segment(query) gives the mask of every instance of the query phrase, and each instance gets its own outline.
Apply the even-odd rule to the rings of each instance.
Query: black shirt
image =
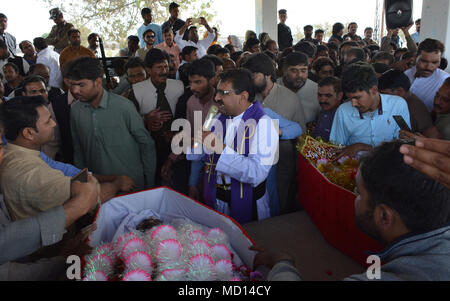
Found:
[[[287,25],[280,23],[278,25],[278,43],[280,51],[282,51],[287,48],[292,47],[293,43],[293,41],[292,34],[290,29]]]

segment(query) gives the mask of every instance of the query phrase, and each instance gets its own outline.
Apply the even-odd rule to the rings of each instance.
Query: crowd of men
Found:
[[[86,47],[81,45],[80,31],[66,21],[58,7],[49,11],[55,24],[48,37],[19,42],[23,57],[16,55],[16,39],[7,30],[7,16],[0,14],[0,112],[3,143],[0,154],[0,187],[3,198],[0,209],[0,279],[57,279],[65,267],[63,255],[86,253],[82,240],[96,227],[85,228],[98,205],[122,193],[135,192],[159,186],[168,186],[244,223],[289,213],[300,209],[296,200],[303,193],[297,189],[297,139],[304,133],[344,146],[334,160],[346,156],[362,158],[357,178],[356,221],[361,229],[389,248],[383,255],[388,263],[382,272],[386,280],[449,279],[450,215],[450,74],[446,72],[443,42],[420,36],[420,20],[416,21],[416,33],[410,34],[411,26],[389,30],[379,46],[372,36],[373,28],[365,28],[363,37],[356,35],[358,24],[351,22],[344,36],[344,24],[335,23],[328,42],[324,41],[324,30],[305,25],[305,38],[294,45],[285,10],[279,10],[278,41],[274,40],[266,33],[257,34],[249,29],[243,42],[235,35],[228,36],[228,45],[217,44],[218,32],[204,18],[179,20],[179,5],[174,2],[169,5],[170,18],[161,26],[153,22],[151,8],[141,9],[143,23],[112,63],[117,79],[111,80],[99,58],[99,34],[90,33]],[[301,279],[289,255],[270,253],[259,247],[252,247],[257,252],[255,267],[262,264],[273,268],[268,279]],[[213,105],[218,107],[214,128],[201,129]],[[71,179],[87,168],[89,175],[85,184]],[[207,29],[202,40],[198,35],[199,25]],[[399,29],[404,33],[407,47],[403,47]],[[175,126],[180,118],[188,122],[182,127]],[[237,134],[243,122],[243,135]],[[184,152],[177,152],[175,146],[181,146]],[[351,279],[365,280],[362,275]]]

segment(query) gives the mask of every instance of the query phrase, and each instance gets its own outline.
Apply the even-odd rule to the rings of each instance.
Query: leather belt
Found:
[[[257,210],[257,206],[256,201],[264,196],[266,192],[266,181],[263,181],[263,182],[253,189],[252,210],[252,220],[256,220],[258,219]],[[231,208],[231,188],[230,190],[231,184],[217,184],[216,187],[216,198],[224,202],[228,203]]]

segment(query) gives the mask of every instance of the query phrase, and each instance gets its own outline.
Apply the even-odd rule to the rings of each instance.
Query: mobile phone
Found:
[[[88,181],[88,169],[86,168],[82,170],[81,170],[78,174],[72,177],[71,182],[78,181],[82,183],[87,183]]]
[[[405,131],[412,132],[408,125],[405,121],[403,117],[399,115],[398,115],[393,116],[393,117],[400,129]]]
[[[201,18],[192,18],[192,23],[195,24],[200,24],[201,22]]]

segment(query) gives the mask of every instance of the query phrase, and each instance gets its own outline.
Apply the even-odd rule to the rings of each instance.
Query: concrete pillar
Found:
[[[278,40],[278,28],[277,30],[278,19],[277,0],[255,0],[256,27],[256,31],[257,35],[263,32],[267,32],[272,39],[276,41]]]
[[[450,60],[450,0],[423,0],[422,15],[421,22],[421,26],[420,41],[422,41],[426,38],[431,38],[439,40],[444,43],[446,49],[443,56],[449,60]],[[450,73],[450,66],[445,70]]]

